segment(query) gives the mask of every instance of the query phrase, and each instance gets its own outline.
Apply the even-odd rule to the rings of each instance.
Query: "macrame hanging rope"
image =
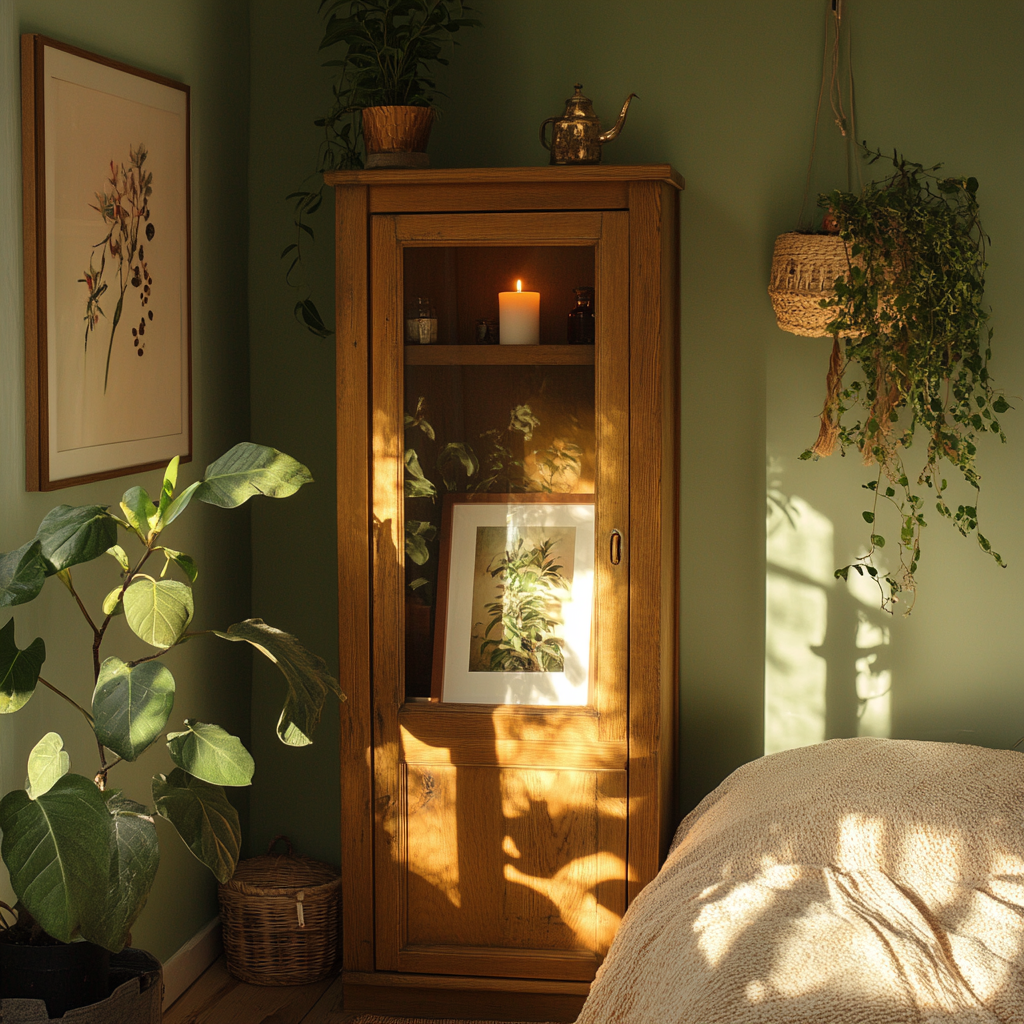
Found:
[[[839,436],[839,426],[835,416],[837,409],[842,378],[843,359],[838,340],[834,339],[829,364],[826,383],[826,397],[820,416],[820,427],[818,437],[811,449],[816,457],[826,457],[832,454]]]
[[[818,124],[827,80],[830,105],[835,123],[844,139],[848,190],[853,190],[853,169],[857,168],[858,188],[862,187],[859,162],[856,158],[856,137],[854,111],[854,86],[851,35],[848,27],[846,33],[847,96],[844,102],[840,65],[843,31],[843,0],[830,0],[825,17],[825,36],[821,82],[816,109],[811,151],[798,225],[798,230],[805,224],[804,214],[809,193],[818,134]],[[843,359],[838,338],[834,336],[826,382],[826,396],[820,417],[819,435],[812,448],[815,457],[831,455],[839,438],[838,409],[843,372]]]
[[[852,191],[854,166],[860,183],[860,166],[855,159],[856,139],[854,111],[854,88],[851,37],[848,27],[845,34],[847,55],[846,63],[848,75],[847,95],[844,102],[840,64],[841,47],[843,32],[843,0],[829,0],[825,18],[822,74],[815,114],[811,151],[797,226],[797,230],[811,230],[804,216],[809,194],[817,143],[820,114],[827,83],[830,104],[834,121],[846,143],[847,187]]]

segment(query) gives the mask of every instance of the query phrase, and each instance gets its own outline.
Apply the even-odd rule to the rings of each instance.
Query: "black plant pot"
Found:
[[[45,1001],[50,1018],[60,1018],[68,1010],[103,1000],[108,996],[110,953],[101,946],[86,942],[51,945],[26,945],[0,941],[0,997],[41,999]]]

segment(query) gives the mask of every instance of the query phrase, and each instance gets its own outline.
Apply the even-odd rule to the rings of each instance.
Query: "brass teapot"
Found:
[[[610,129],[602,133],[600,119],[594,114],[592,101],[582,94],[582,84],[576,83],[573,97],[566,101],[566,108],[563,116],[547,118],[541,125],[540,138],[543,146],[551,152],[550,163],[554,165],[601,163],[602,144],[616,138],[623,127],[630,102],[637,95],[633,92],[626,98],[616,122]],[[546,137],[546,126],[552,124],[550,145]]]

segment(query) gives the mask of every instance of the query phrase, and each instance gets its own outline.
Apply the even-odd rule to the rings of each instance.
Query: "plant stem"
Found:
[[[101,644],[106,631],[113,617],[113,613],[109,613],[96,631],[93,649],[94,673],[94,686],[98,681],[100,670],[100,660],[99,653]],[[100,766],[100,770],[95,777],[95,781],[98,788],[103,791],[105,787],[107,773],[112,766],[120,761],[120,757],[109,766],[106,761],[103,744],[97,738]],[[123,602],[123,597],[126,590],[152,553],[152,539],[146,545],[146,551],[134,569],[129,571],[122,586],[119,599]],[[91,723],[92,717],[87,715]],[[140,663],[135,661],[132,665]],[[156,657],[165,652],[160,652]],[[149,659],[139,659],[144,661]]]
[[[166,648],[156,652],[156,653],[137,659],[127,663],[127,667],[130,669],[135,667],[141,664],[161,657],[173,648]],[[178,646],[176,642],[173,646]]]
[[[77,709],[85,716],[91,727],[93,726],[94,720],[91,714],[69,696],[39,675],[37,680],[57,695],[61,697]]]
[[[147,546],[146,552],[140,560],[138,564],[134,569],[129,571],[122,586],[120,593],[120,600],[123,601],[124,594],[128,587],[139,572],[154,550],[149,542]],[[94,665],[96,678],[98,679],[99,669],[98,655],[99,645],[113,617],[113,613],[109,613],[105,618],[99,628],[99,641],[94,647],[96,660]]]

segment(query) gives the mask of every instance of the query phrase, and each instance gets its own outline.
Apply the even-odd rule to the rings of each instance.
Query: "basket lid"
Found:
[[[287,890],[310,889],[322,886],[340,883],[340,874],[332,865],[293,852],[292,844],[286,836],[278,835],[270,843],[267,854],[239,861],[234,874],[223,886],[241,891],[252,890]],[[274,847],[282,839],[288,845],[285,853],[273,853]]]

